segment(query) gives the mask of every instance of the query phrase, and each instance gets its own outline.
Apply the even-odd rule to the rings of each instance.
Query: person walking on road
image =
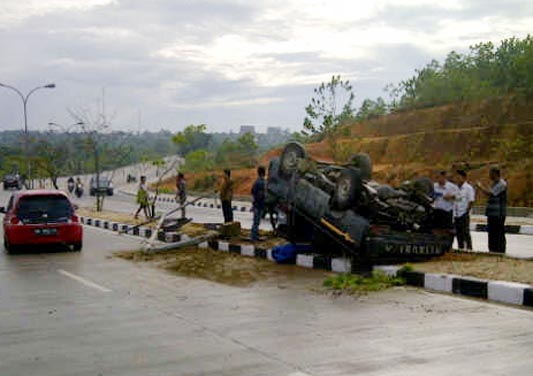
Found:
[[[470,233],[470,214],[475,198],[475,189],[467,182],[467,173],[463,170],[456,170],[456,182],[458,188],[454,204],[454,220],[457,240],[459,249],[463,250],[466,242],[466,250],[472,250],[472,241]]]
[[[262,216],[264,210],[265,202],[266,191],[265,176],[265,169],[262,165],[257,168],[258,177],[253,186],[251,191],[253,198],[253,223],[251,231],[251,240],[255,242],[259,240],[259,226]]]
[[[176,179],[176,190],[177,188],[176,196],[176,200],[179,204],[181,206],[181,210],[182,218],[186,218],[186,210],[185,206],[187,197],[186,190],[186,182],[183,173],[179,172]]]
[[[507,208],[507,192],[508,188],[507,183],[501,176],[500,168],[494,167],[489,170],[489,177],[492,182],[492,185],[490,189],[486,188],[478,181],[477,186],[488,198],[485,214],[487,218],[488,236],[488,244],[490,252],[505,253],[506,249],[505,224]]]
[[[233,222],[232,197],[233,199],[233,182],[231,179],[231,170],[225,169],[223,174],[223,178],[222,183],[220,187],[219,198],[220,196],[221,203],[224,219],[224,223],[229,223]]]
[[[442,171],[437,175],[437,180],[434,184],[434,189],[435,195],[434,206],[435,210],[434,214],[435,222],[435,227],[440,228],[453,228],[453,211],[455,196],[457,192],[457,186],[449,181],[447,179],[447,175],[446,171]]]
[[[135,219],[138,219],[138,216],[142,209],[144,213],[146,218],[150,218],[149,207],[149,198],[148,191],[146,183],[146,176],[141,176],[136,198],[136,201],[139,206],[134,216]]]

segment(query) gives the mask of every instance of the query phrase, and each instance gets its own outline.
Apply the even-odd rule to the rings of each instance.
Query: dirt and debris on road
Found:
[[[146,263],[164,269],[169,272],[184,276],[204,279],[215,282],[235,286],[245,287],[256,283],[263,282],[269,284],[273,283],[281,288],[301,286],[312,289],[321,287],[323,282],[332,273],[310,269],[301,268],[294,265],[279,265],[268,260],[252,257],[248,257],[237,254],[209,249],[201,249],[192,247],[172,252],[158,253],[146,253],[141,251],[115,252],[116,257],[140,263]]]
[[[133,214],[121,213],[110,211],[97,211],[92,209],[86,208],[80,208],[76,211],[78,215],[86,217],[96,218],[109,221],[122,223],[126,224],[135,225],[147,220],[143,218],[138,220],[134,219]]]
[[[435,273],[452,274],[475,277],[484,279],[526,283],[527,284],[533,285],[533,260],[522,259],[518,259],[497,255],[470,253],[451,252],[426,262],[413,264],[415,270],[424,272]]]

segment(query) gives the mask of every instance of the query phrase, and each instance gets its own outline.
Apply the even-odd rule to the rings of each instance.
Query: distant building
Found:
[[[266,133],[267,135],[276,136],[281,135],[282,133],[282,128],[280,127],[268,127]]]
[[[250,133],[253,135],[255,135],[255,126],[247,125],[241,125],[240,128],[239,134],[242,135],[247,134],[245,133]]]

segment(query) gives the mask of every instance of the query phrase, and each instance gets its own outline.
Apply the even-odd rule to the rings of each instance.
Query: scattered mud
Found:
[[[323,282],[331,273],[298,267],[293,265],[279,265],[267,260],[251,257],[242,256],[237,254],[209,249],[187,248],[180,250],[155,254],[140,251],[118,252],[113,255],[117,257],[135,262],[149,264],[183,276],[198,278],[229,285],[243,287],[258,283],[273,284],[280,288],[304,286],[311,289],[321,288]]]
[[[133,214],[113,212],[111,211],[102,211],[98,212],[95,210],[87,208],[79,208],[76,213],[81,216],[96,218],[109,221],[117,222],[134,225],[141,223],[145,221],[144,216],[137,220],[134,219]]]
[[[450,252],[442,256],[423,263],[417,263],[413,265],[416,271],[420,271],[434,273],[442,273],[469,276],[485,279],[518,282],[533,285],[533,260],[516,259],[503,256],[495,255],[459,253]]]

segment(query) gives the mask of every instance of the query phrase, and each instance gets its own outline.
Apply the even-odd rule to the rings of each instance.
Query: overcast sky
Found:
[[[34,87],[52,82],[58,86],[54,89],[36,91],[28,102],[29,129],[44,129],[50,121],[67,125],[73,123],[66,109],[99,108],[104,90],[107,113],[113,120],[113,128],[124,130],[158,130],[162,128],[176,131],[191,123],[206,123],[211,131],[237,130],[240,124],[256,125],[261,130],[271,125],[299,130],[314,87],[338,73],[352,82],[358,101],[386,94],[382,91],[386,84],[407,78],[433,58],[440,60],[451,50],[466,51],[469,45],[488,40],[495,42],[514,36],[522,38],[533,31],[533,1],[529,0],[370,0],[326,1],[296,0],[199,1],[159,0],[0,0],[0,83],[13,85],[26,93]],[[21,129],[23,125],[22,101],[11,91],[0,87],[0,129]]]

